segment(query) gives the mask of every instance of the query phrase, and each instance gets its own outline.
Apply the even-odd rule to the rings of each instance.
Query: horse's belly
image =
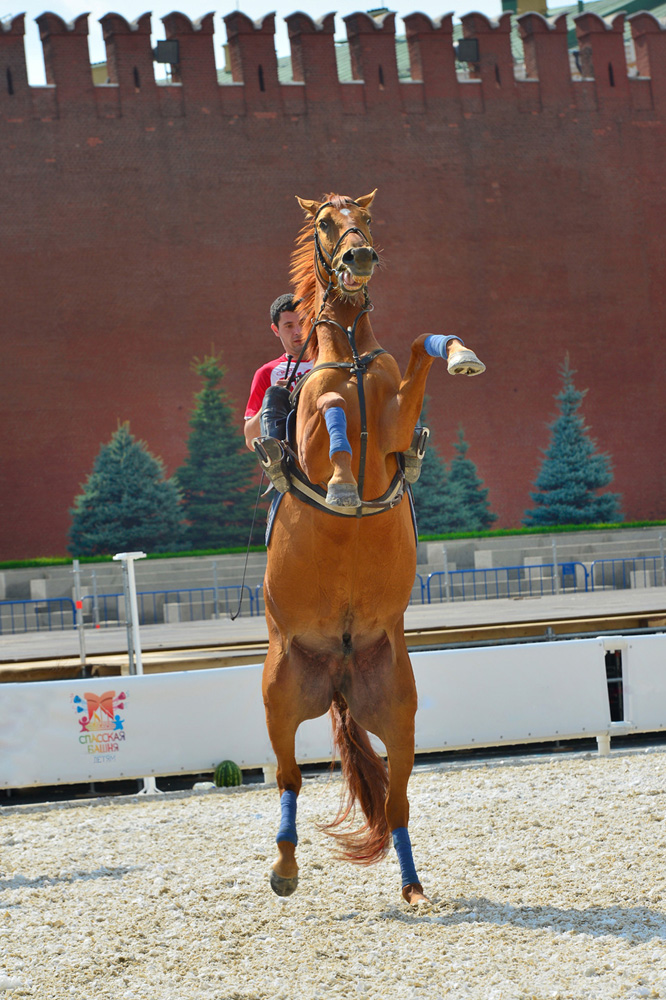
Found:
[[[283,517],[276,520],[269,549],[265,588],[267,606],[276,619],[283,622],[291,634],[312,630],[337,636],[344,632],[383,631],[400,618],[408,604],[416,573],[416,546],[410,511],[406,500],[396,509],[367,517],[347,521],[302,505],[291,497],[286,497],[281,507],[287,507]],[[302,508],[289,509],[288,501]],[[292,521],[297,514],[297,525]]]

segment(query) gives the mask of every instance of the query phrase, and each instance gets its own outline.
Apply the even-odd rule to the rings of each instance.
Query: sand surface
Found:
[[[267,885],[279,813],[277,789],[265,786],[84,804],[0,809],[0,995],[56,1000],[325,1000],[364,997],[380,1000],[575,1000],[666,996],[666,751],[659,748],[601,758],[591,754],[418,768],[410,782],[411,831],[417,867],[432,904],[411,911],[401,900],[398,865],[393,852],[380,864],[364,870],[332,859],[328,842],[315,823],[333,818],[342,786],[338,777],[307,779],[299,801],[301,883],[295,896],[279,900]]]

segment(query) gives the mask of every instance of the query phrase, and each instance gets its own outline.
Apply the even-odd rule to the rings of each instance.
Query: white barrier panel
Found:
[[[138,676],[6,685],[1,689],[0,786],[12,787],[103,780],[161,774],[209,770],[226,757],[248,767],[273,758],[266,730],[260,682],[260,667],[236,668]]]
[[[472,648],[447,652],[416,653],[411,656],[419,693],[416,733],[417,751],[553,740],[572,737],[594,736],[609,731],[610,719],[603,642],[599,639]]]
[[[626,650],[622,652],[623,672],[624,715],[628,731],[653,732],[666,729],[666,637],[662,635],[634,637],[627,640]]]
[[[142,676],[3,685],[0,691],[0,787],[19,787],[206,771],[226,757],[246,768],[275,764],[266,730],[261,692],[261,665]],[[417,751],[425,751],[597,735],[610,730],[603,640],[585,640],[418,653],[412,655],[420,702],[416,726]],[[332,745],[328,716],[302,724],[297,735],[296,754],[300,761],[329,760]]]

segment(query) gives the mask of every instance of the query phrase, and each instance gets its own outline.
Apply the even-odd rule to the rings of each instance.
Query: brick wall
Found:
[[[49,12],[38,19],[45,53],[47,87],[27,86],[21,16],[0,27],[0,291],[2,340],[0,374],[0,558],[64,553],[70,506],[99,449],[122,419],[174,470],[184,460],[188,415],[198,383],[189,368],[192,357],[220,348],[230,372],[226,383],[241,416],[252,372],[275,351],[267,305],[288,286],[289,254],[302,217],[293,196],[316,197],[330,189],[356,196],[378,187],[373,229],[386,263],[371,284],[377,338],[405,365],[411,340],[421,332],[459,332],[489,364],[481,379],[451,379],[440,364],[429,377],[430,417],[436,443],[448,458],[460,422],[502,525],[519,524],[554,413],[558,366],[568,349],[579,388],[589,388],[583,411],[601,448],[613,454],[618,489],[630,519],[663,517],[665,435],[662,342],[666,285],[666,30],[649,13],[630,17],[641,77],[627,77],[620,15],[609,25],[591,13],[576,18],[585,79],[571,80],[563,19],[552,25],[535,13],[519,18],[529,79],[513,79],[508,14],[495,25],[478,13],[462,17],[465,36],[478,38],[480,57],[475,80],[457,80],[449,17],[435,23],[418,13],[406,19],[413,80],[397,80],[393,14],[376,23],[363,13],[346,17],[355,83],[336,79],[332,16],[317,24],[301,13],[288,17],[295,83],[278,84],[271,14],[257,25],[237,11],[225,18],[235,84],[217,85],[212,15],[194,24],[177,12],[163,19],[167,36],[180,42],[181,60],[173,86],[154,84],[148,14],[130,25],[118,14],[102,17],[111,84],[94,87],[88,61],[86,16],[68,25]]]

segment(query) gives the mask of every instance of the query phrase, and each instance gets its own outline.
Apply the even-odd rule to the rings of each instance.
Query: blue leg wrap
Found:
[[[394,830],[392,834],[393,842],[398,858],[401,870],[402,880],[403,887],[407,885],[419,882],[413,859],[411,843],[408,831],[406,827],[402,827]]]
[[[352,450],[347,437],[347,424],[345,411],[340,406],[334,406],[327,409],[324,416],[330,439],[330,443],[329,458],[334,452],[343,451],[352,454]]]
[[[296,829],[296,817],[297,797],[296,793],[290,790],[285,790],[282,794],[280,802],[281,808],[281,824],[275,842],[288,841],[297,846],[298,840]]]
[[[455,336],[429,335],[424,342],[424,347],[427,353],[434,357],[440,357],[446,359],[447,355],[447,346],[450,341],[455,339],[463,343],[460,337]]]

